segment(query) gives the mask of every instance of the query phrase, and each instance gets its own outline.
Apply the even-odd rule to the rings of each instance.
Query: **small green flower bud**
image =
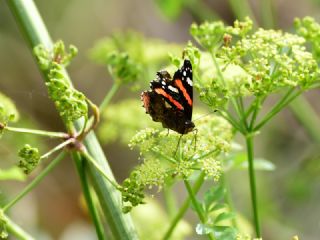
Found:
[[[40,158],[39,150],[36,148],[31,147],[30,145],[26,144],[23,148],[19,150],[18,155],[22,158],[19,162],[18,166],[23,170],[25,174],[27,174],[31,173],[34,169],[39,164]]]

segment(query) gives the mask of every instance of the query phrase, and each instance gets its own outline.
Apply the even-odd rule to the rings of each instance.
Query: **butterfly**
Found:
[[[164,70],[157,72],[157,78],[149,83],[151,90],[142,92],[141,97],[146,113],[150,115],[153,121],[157,122],[161,122],[163,127],[173,130],[181,134],[186,134],[190,132],[195,128],[195,124],[192,122],[193,96],[192,64],[189,60],[185,59],[182,67],[175,72],[172,79],[168,72]]]

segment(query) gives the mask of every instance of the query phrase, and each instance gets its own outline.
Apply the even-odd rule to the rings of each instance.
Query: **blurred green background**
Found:
[[[312,16],[319,20],[320,14],[320,1],[312,0],[301,1],[273,0],[249,1],[252,13],[246,11],[246,1],[197,0],[157,0],[153,1],[139,0],[93,0],[45,1],[35,0],[40,12],[54,40],[63,39],[66,44],[75,44],[80,52],[69,68],[69,72],[76,87],[87,95],[94,102],[99,104],[111,86],[112,80],[104,68],[92,62],[89,57],[89,50],[103,37],[109,36],[116,31],[134,30],[141,33],[147,38],[156,38],[172,43],[185,44],[190,40],[189,27],[192,22],[200,22],[204,20],[220,19],[231,25],[236,18],[249,14],[254,17],[261,27],[282,29],[290,32],[295,17]],[[296,234],[303,240],[320,239],[320,165],[320,148],[306,133],[288,108],[273,120],[257,138],[256,149],[257,157],[263,157],[273,162],[277,166],[274,172],[258,172],[258,193],[260,203],[263,234],[265,240],[289,239]],[[66,159],[40,185],[11,211],[12,218],[30,232],[37,232],[38,239],[95,239],[94,230],[82,206],[78,178],[72,161]],[[63,127],[52,102],[48,99],[46,89],[28,48],[5,2],[0,1],[0,91],[14,100],[24,120],[19,123],[23,126],[32,126],[53,131],[62,131]],[[117,142],[103,146],[117,180],[121,181],[127,176],[130,170],[138,161],[138,154],[129,150],[125,144]],[[241,171],[235,171],[229,174],[232,195],[237,209],[246,217],[250,219],[251,215],[250,196],[247,176]],[[0,140],[1,167],[17,161],[16,152],[25,142],[23,137],[17,139],[9,134]],[[12,182],[1,182],[0,191],[2,201],[13,196],[23,188],[24,183]],[[139,99],[139,93],[130,91],[128,87],[122,87],[112,101],[115,103],[126,98]],[[313,91],[306,94],[314,108],[320,112],[318,91]],[[44,145],[43,149],[53,146],[51,141],[34,139]],[[197,222],[191,212],[187,215],[192,224]],[[200,237],[192,236],[188,239],[200,239]]]

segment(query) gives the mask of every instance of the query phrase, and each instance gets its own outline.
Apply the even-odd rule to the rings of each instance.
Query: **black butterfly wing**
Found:
[[[179,90],[179,94],[180,98],[179,101],[182,105],[187,119],[191,121],[192,117],[193,99],[193,85],[192,70],[192,66],[190,61],[186,59],[184,62],[183,66],[179,70],[175,72],[172,82],[172,85]]]
[[[161,71],[157,73],[158,79],[150,83],[150,86],[153,91],[162,96],[166,103],[168,103],[173,109],[177,109],[181,111],[184,111],[183,100],[179,91],[179,89],[172,85],[174,83],[173,82],[169,73],[165,71]]]

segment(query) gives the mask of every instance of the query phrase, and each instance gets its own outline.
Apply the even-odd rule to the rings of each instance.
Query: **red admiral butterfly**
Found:
[[[157,79],[150,82],[150,86],[151,90],[142,92],[141,99],[143,101],[143,105],[147,113],[151,116],[153,121],[157,122],[161,122],[164,128],[168,128],[182,134],[186,134],[193,130],[195,126],[191,120],[192,116],[193,96],[192,67],[190,60],[184,60],[183,66],[176,71],[172,80],[169,73],[164,70],[157,72]]]

